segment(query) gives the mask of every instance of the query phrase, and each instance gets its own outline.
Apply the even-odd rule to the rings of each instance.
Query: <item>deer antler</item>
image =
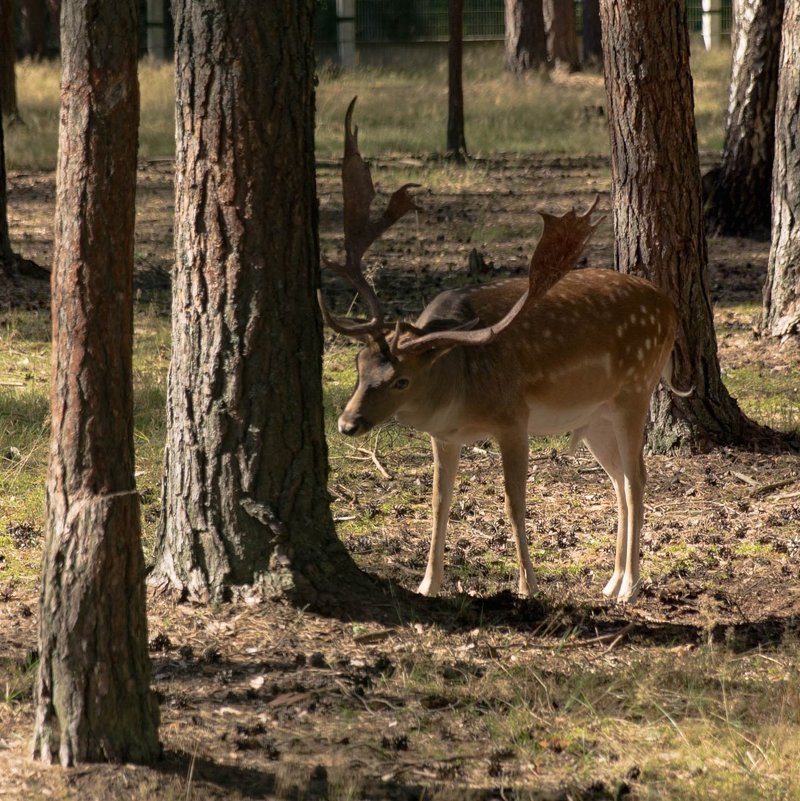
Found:
[[[588,211],[578,216],[573,209],[560,217],[544,212],[539,212],[545,222],[543,232],[532,257],[529,269],[529,287],[504,317],[495,324],[480,329],[433,332],[401,343],[392,343],[397,352],[411,353],[458,345],[473,346],[487,344],[513,323],[523,309],[534,304],[568,272],[572,270],[592,233],[601,220],[591,223],[591,215],[600,200],[598,195]]]
[[[344,156],[342,170],[345,246],[345,261],[343,265],[323,257],[324,264],[349,282],[356,290],[368,308],[371,320],[353,322],[335,318],[326,305],[321,290],[316,293],[325,320],[332,329],[348,336],[361,337],[367,335],[382,341],[385,337],[383,312],[377,296],[364,275],[361,266],[362,257],[375,240],[392,225],[409,211],[419,209],[408,190],[420,186],[416,184],[406,184],[393,193],[382,215],[374,220],[370,218],[370,208],[376,193],[369,168],[360,155],[357,141],[358,127],[352,128],[352,116],[357,97],[354,97],[348,107],[345,118]]]

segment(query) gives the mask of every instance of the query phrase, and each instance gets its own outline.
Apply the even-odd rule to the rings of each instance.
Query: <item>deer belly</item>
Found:
[[[605,416],[609,410],[606,403],[602,402],[594,404],[571,406],[554,406],[538,403],[529,403],[528,433],[535,436],[547,436],[560,434],[586,426],[592,421]]]

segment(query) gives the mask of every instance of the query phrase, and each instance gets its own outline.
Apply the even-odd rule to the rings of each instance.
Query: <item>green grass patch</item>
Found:
[[[0,536],[9,526],[22,525],[38,528],[43,527],[44,487],[50,429],[49,413],[50,325],[48,317],[40,312],[10,312],[0,316]],[[161,473],[165,435],[166,377],[169,361],[169,319],[146,305],[137,309],[133,368],[134,390],[134,436],[136,452],[137,485],[143,497],[145,543],[151,543],[158,514]],[[6,571],[7,579],[12,569],[38,571],[38,556],[28,561],[25,549],[9,549],[8,553],[21,560]]]
[[[17,89],[20,120],[6,129],[5,145],[7,166],[9,170],[50,170],[56,167],[58,141],[60,79],[60,62],[43,62],[21,61],[16,64]],[[142,160],[174,156],[175,129],[174,74],[172,65],[146,59],[139,63],[139,77],[141,104],[139,138],[139,156]]]
[[[777,370],[770,370],[754,365],[726,371],[725,382],[730,392],[738,401],[744,412],[750,417],[777,430],[794,431],[800,429],[800,367],[788,367]]]
[[[501,153],[607,154],[608,146],[605,92],[601,75],[590,73],[570,77],[515,79],[503,72],[501,47],[491,51],[467,55],[464,68],[465,130],[470,153],[479,156]],[[318,158],[337,159],[341,156],[342,119],[351,97],[359,95],[358,122],[362,129],[362,149],[368,154],[442,154],[445,148],[447,105],[447,72],[445,60],[427,67],[404,70],[361,68],[343,73],[321,70],[317,96],[316,145]],[[59,111],[60,63],[26,61],[17,63],[17,88],[22,122],[8,127],[5,144],[8,169],[15,170],[53,169],[56,163]],[[139,65],[141,101],[140,158],[149,159],[174,156],[174,66],[145,59]],[[693,57],[696,115],[700,147],[717,151],[722,145],[730,55],[725,51],[706,52],[700,49]],[[467,182],[479,176],[459,168],[452,168]]]

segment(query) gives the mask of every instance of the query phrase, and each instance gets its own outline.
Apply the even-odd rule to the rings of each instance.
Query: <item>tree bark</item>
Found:
[[[13,119],[19,115],[16,91],[15,66],[16,54],[14,27],[14,0],[0,0],[0,107],[4,116]]]
[[[582,40],[583,48],[582,59],[584,64],[602,68],[603,51],[602,46],[602,36],[599,4],[599,0],[583,0],[583,23]]]
[[[132,382],[132,290],[138,109],[136,0],[66,0],[65,9],[54,266],[52,294],[53,356],[50,453],[46,491],[47,528],[39,612],[39,664],[35,695],[36,718],[33,751],[35,758],[68,766],[85,761],[148,762],[159,755],[157,705],[151,692],[138,498],[134,478]]]
[[[687,399],[675,398],[664,389],[657,390],[651,410],[650,448],[664,450],[680,445],[699,446],[708,441],[719,443],[740,441],[749,423],[722,384],[708,286],[707,254],[700,200],[700,175],[689,57],[689,43],[684,4],[666,0],[601,0],[601,11],[612,161],[612,205],[614,213],[616,267],[623,272],[643,275],[667,292],[677,305],[681,323],[674,353],[674,385],[694,389],[693,395]],[[669,81],[656,77],[670,75]]]
[[[547,69],[547,50],[544,23],[542,0],[505,0],[505,70],[516,75],[523,75],[531,71]]]
[[[581,66],[577,43],[577,31],[574,0],[544,0],[543,9],[549,59],[553,67],[571,72],[579,71]]]
[[[463,86],[462,76],[463,50],[463,0],[449,0],[448,12],[449,28],[449,42],[448,75],[449,81],[448,102],[447,155],[458,161],[464,161],[468,153],[465,138]]]
[[[797,55],[800,50],[800,0],[787,0],[783,26],[783,38],[781,48],[779,85],[776,114],[775,158],[772,185],[772,232],[768,271],[764,292],[763,328],[768,335],[780,337],[800,334],[800,65]]]
[[[774,154],[775,115],[779,59],[784,0],[736,0],[732,46],[732,69],[724,145],[721,163],[710,182],[711,190],[706,200],[706,220],[709,231],[721,234],[764,238],[769,234],[771,182]]]
[[[320,282],[314,151],[314,59],[312,43],[314,0],[252,4],[226,0],[179,0],[173,4],[176,35],[176,263],[173,275],[172,359],[168,382],[167,436],[161,511],[151,583],[202,600],[225,600],[234,588],[309,603],[346,585],[357,571],[336,536],[329,507],[321,380],[322,325],[314,294]]]

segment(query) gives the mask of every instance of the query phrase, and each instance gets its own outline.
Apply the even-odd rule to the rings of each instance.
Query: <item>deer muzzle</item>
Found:
[[[365,434],[373,426],[364,418],[361,415],[349,413],[346,409],[339,418],[338,423],[338,429],[340,433],[349,436],[359,436]]]

